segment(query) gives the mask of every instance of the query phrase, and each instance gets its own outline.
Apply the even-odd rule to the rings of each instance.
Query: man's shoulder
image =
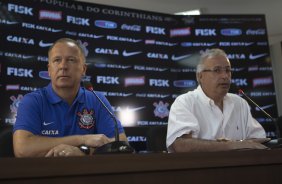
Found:
[[[24,95],[24,97],[29,98],[36,98],[44,96],[46,93],[45,94],[45,89],[44,88],[40,88],[36,90],[31,92]]]

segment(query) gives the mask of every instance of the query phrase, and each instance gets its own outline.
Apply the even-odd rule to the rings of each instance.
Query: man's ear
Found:
[[[48,72],[48,76],[50,77],[49,67],[50,67],[48,62],[47,66]]]
[[[198,73],[196,73],[196,78],[198,83],[200,83],[200,81],[202,77],[202,73],[200,72]]]
[[[84,64],[83,69],[83,76],[87,75],[86,74],[87,66],[88,65]]]

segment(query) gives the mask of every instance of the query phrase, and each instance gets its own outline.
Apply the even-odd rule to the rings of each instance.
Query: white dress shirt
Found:
[[[170,152],[169,147],[176,139],[184,134],[192,133],[192,137],[202,139],[214,140],[222,138],[233,140],[241,140],[251,138],[265,138],[266,136],[265,132],[262,126],[252,117],[248,103],[244,99],[237,95],[229,93],[224,97],[223,104],[223,113],[220,109],[214,102],[213,100],[206,96],[201,87],[199,86],[194,91],[190,91],[177,97],[171,107],[168,121],[167,140],[167,147]]]

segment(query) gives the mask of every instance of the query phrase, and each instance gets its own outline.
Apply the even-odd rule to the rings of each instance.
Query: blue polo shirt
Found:
[[[48,86],[28,94],[26,94],[19,104],[14,131],[19,130],[25,130],[37,135],[52,137],[59,137],[71,135],[100,134],[104,134],[110,138],[114,137],[114,121],[112,118],[93,93],[81,87],[72,105],[70,106],[54,92],[50,83]],[[102,93],[97,92],[97,94],[106,105],[112,111],[111,105]],[[121,125],[120,121],[117,120],[120,133],[124,132],[123,128]]]

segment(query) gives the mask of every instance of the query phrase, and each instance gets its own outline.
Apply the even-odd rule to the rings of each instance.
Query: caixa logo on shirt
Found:
[[[42,130],[41,133],[42,135],[46,135],[50,136],[51,135],[59,135],[59,131],[57,130]]]

